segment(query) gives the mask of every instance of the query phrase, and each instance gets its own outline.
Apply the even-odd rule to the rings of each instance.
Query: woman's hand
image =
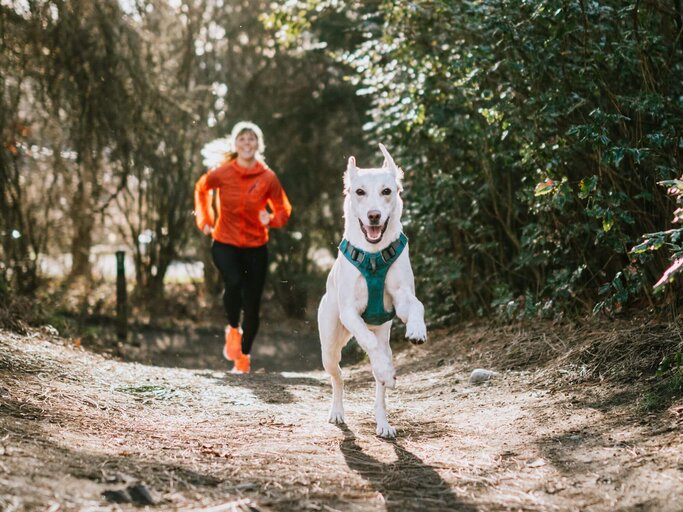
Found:
[[[268,211],[264,210],[263,210],[259,212],[259,219],[262,225],[264,226],[268,226],[270,222],[270,215]]]
[[[213,230],[213,229],[210,225],[206,224],[203,229],[203,233],[208,236],[212,234]]]

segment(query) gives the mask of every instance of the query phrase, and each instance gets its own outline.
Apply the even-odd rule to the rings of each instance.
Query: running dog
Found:
[[[318,323],[324,368],[330,374],[333,393],[329,422],[338,424],[344,423],[342,371],[339,365],[342,349],[353,336],[368,355],[376,383],[375,412],[377,436],[395,438],[396,430],[388,423],[385,401],[385,389],[395,387],[396,377],[389,340],[392,317],[397,316],[406,324],[406,337],[414,344],[423,344],[427,337],[423,305],[415,296],[414,277],[410,263],[407,238],[402,232],[401,216],[403,204],[401,197],[403,173],[383,145],[378,144],[385,159],[382,168],[358,169],[354,156],[349,158],[344,180],[344,234],[336,260],[327,279],[326,290],[318,308]]]

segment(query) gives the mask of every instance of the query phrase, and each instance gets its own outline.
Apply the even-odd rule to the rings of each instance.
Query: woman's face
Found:
[[[249,161],[254,159],[258,148],[258,140],[256,135],[252,132],[247,130],[242,132],[236,137],[235,146],[238,157],[243,160]]]

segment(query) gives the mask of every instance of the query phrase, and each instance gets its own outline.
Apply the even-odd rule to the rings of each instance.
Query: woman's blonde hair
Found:
[[[257,149],[255,157],[258,160],[265,161],[264,153],[265,151],[265,145],[262,130],[254,123],[250,121],[239,121],[233,128],[230,135],[230,148],[225,156],[225,161],[230,161],[237,158],[237,153],[235,147],[235,142],[238,136],[245,132],[251,132],[257,137]]]
[[[265,148],[264,140],[262,131],[255,123],[248,121],[241,121],[236,124],[228,137],[220,138],[214,140],[204,145],[201,151],[204,166],[209,169],[215,168],[220,165],[231,161],[237,158],[235,143],[236,138],[241,134],[248,131],[254,134],[257,139],[257,149],[255,157],[260,161],[265,162],[264,152]]]

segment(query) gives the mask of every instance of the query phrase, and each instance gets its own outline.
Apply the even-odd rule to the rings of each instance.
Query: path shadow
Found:
[[[232,365],[224,360],[222,355],[224,336],[223,328],[191,328],[180,330],[147,329],[142,328],[131,333],[132,343],[122,346],[122,357],[126,360],[156,366],[219,370],[228,369]],[[317,335],[308,324],[303,324],[306,330],[265,321],[252,348],[252,371],[310,371],[322,369],[320,346]]]
[[[384,463],[363,452],[362,448],[357,444],[355,434],[345,425],[338,425],[345,438],[340,443],[340,449],[349,468],[371,484],[375,490],[383,496],[387,512],[424,511],[474,512],[478,509],[473,505],[465,502],[456,496],[447,482],[445,482],[434,468],[426,464],[419,458],[404,448],[394,440],[387,440],[393,447],[397,457],[394,463]]]
[[[243,387],[251,391],[260,401],[270,404],[285,404],[294,403],[298,400],[295,394],[291,393],[288,388],[295,386],[304,386],[320,388],[327,386],[325,382],[311,377],[299,376],[288,376],[283,374],[273,373],[254,374],[244,375],[227,373],[223,375],[213,373],[198,373],[197,375],[207,378],[213,379],[224,385]]]

